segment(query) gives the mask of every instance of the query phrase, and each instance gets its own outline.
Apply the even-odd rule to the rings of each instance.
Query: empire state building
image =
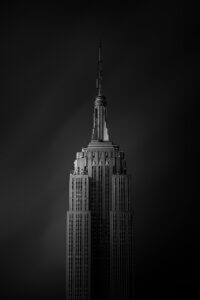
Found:
[[[74,170],[70,172],[69,185],[69,208],[67,212],[66,257],[66,300],[128,300],[133,299],[133,208],[130,190],[130,177],[127,173],[124,152],[120,151],[119,146],[113,143],[110,139],[107,126],[107,103],[102,91],[102,68],[101,45],[99,51],[98,66],[97,95],[94,102],[93,125],[91,140],[86,148],[83,148],[81,152],[77,152],[74,164]]]

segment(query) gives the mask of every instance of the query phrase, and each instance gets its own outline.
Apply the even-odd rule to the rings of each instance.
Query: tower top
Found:
[[[102,92],[102,58],[101,53],[102,47],[101,40],[99,46],[98,67],[97,90],[97,96],[95,97],[94,106],[93,124],[92,137],[92,141],[101,142],[109,142],[109,138],[108,131],[106,123],[107,119],[106,99]]]
[[[102,43],[100,39],[99,44],[99,48],[98,63],[98,76],[96,84],[97,91],[97,95],[100,96],[102,96],[102,78],[103,80],[102,66],[103,62],[102,57]]]

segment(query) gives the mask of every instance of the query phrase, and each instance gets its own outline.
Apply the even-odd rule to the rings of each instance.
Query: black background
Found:
[[[95,86],[99,38],[103,40],[104,77],[103,89],[108,101],[108,123],[111,139],[125,151],[128,169],[133,178],[133,196],[136,218],[136,257],[135,262],[137,299],[149,298],[160,299],[178,299],[185,295],[191,298],[191,286],[190,257],[187,249],[191,248],[191,205],[192,191],[186,187],[191,186],[192,178],[190,170],[185,180],[185,168],[190,169],[190,163],[186,163],[186,158],[190,150],[192,141],[190,120],[192,113],[191,91],[192,85],[192,70],[198,54],[192,47],[193,38],[197,33],[196,25],[197,19],[193,14],[191,6],[176,2],[146,2],[138,1],[130,3],[96,3],[92,2],[77,4],[36,3],[1,5],[1,81],[1,121],[0,204],[0,242],[1,246],[0,269],[2,286],[1,291],[2,299],[65,299],[65,219],[68,197],[68,180],[69,170],[73,168],[75,153],[88,144],[91,135],[93,102],[96,93]]]

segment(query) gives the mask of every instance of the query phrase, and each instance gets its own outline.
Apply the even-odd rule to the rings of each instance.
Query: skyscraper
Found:
[[[130,177],[126,171],[126,164],[124,153],[119,150],[119,146],[110,141],[107,125],[107,104],[106,99],[102,92],[102,66],[101,47],[100,45],[98,64],[97,93],[94,104],[93,125],[91,141],[86,148],[76,154],[76,159],[74,163],[74,170],[71,172],[69,182],[69,209],[67,213],[66,269],[66,287],[68,300],[97,300],[101,299],[114,300],[132,300],[133,292],[133,211],[132,200],[130,190]]]

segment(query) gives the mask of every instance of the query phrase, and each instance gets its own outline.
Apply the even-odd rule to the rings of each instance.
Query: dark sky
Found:
[[[133,178],[133,197],[136,219],[136,289],[137,299],[148,297],[156,299],[176,299],[188,292],[189,273],[186,269],[187,254],[185,250],[191,242],[190,227],[187,222],[190,208],[184,183],[185,157],[191,145],[190,127],[189,120],[192,110],[192,105],[186,91],[192,88],[192,67],[198,55],[191,46],[193,35],[198,34],[195,27],[196,19],[192,15],[192,8],[174,1],[168,2],[141,2],[106,4],[100,2],[96,4],[92,2],[87,4],[29,4],[1,7],[1,44],[1,87],[0,91],[1,107],[0,130],[0,264],[3,299],[50,299],[65,300],[65,219],[68,197],[68,176],[77,152],[87,145],[91,137],[93,101],[96,93],[95,84],[99,37],[103,42],[104,91],[108,104],[108,123],[111,139],[125,151],[128,169]]]

